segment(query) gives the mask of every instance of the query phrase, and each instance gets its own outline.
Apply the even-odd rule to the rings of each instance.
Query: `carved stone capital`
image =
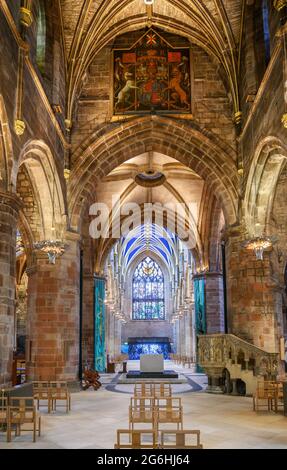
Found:
[[[32,25],[33,21],[33,16],[31,10],[27,8],[23,7],[21,7],[20,10],[20,21],[24,26],[29,27]]]
[[[285,113],[282,117],[281,121],[285,129],[286,128],[287,130],[287,113]]]
[[[26,126],[24,121],[19,119],[16,119],[14,123],[14,128],[15,132],[18,136],[22,136],[24,133]]]
[[[287,7],[287,0],[274,0],[273,2],[274,8],[278,11],[282,10],[285,7]]]
[[[234,117],[234,121],[236,125],[237,125],[241,124],[242,120],[242,113],[243,112],[239,111],[235,113]]]

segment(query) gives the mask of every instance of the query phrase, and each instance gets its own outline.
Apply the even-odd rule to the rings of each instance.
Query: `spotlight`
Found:
[[[155,0],[144,0],[144,3],[147,5],[153,5],[154,1]]]

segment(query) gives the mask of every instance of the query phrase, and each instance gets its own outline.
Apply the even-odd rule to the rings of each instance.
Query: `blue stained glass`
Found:
[[[264,35],[265,49],[265,54],[266,66],[267,66],[270,60],[271,51],[270,38],[269,16],[269,11],[268,0],[263,0],[262,6],[263,26]]]
[[[168,343],[138,343],[134,344],[129,344],[128,349],[129,359],[132,360],[139,360],[141,356],[141,355],[150,354],[161,354],[163,355],[165,360],[169,360],[170,358],[170,344]]]
[[[133,320],[165,320],[164,288],[164,277],[161,269],[157,263],[149,257],[146,257],[137,267],[134,273],[133,280]]]

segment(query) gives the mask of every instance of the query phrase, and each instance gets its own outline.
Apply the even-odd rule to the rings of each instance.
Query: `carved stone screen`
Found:
[[[174,48],[154,30],[150,28],[130,49],[114,50],[113,59],[114,63],[113,106],[115,115],[153,113],[191,113],[191,65],[189,48]]]

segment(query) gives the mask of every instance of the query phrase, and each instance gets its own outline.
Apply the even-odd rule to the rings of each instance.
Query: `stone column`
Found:
[[[66,236],[67,247],[63,256],[57,259],[55,265],[49,264],[46,255],[36,253],[34,266],[28,269],[29,280],[28,285],[28,315],[26,355],[28,380],[61,380],[74,381],[78,379],[79,363],[79,302],[80,262],[79,235],[68,232]]]
[[[276,279],[276,274],[272,260],[272,253],[265,252],[263,261],[257,260],[253,251],[242,247],[242,241],[245,239],[243,230],[240,226],[227,233],[226,254],[227,276],[228,320],[229,332],[234,334],[268,352],[279,352],[279,339],[282,335],[282,328],[283,324],[282,313],[282,289]]]
[[[114,344],[114,355],[118,356],[121,352],[121,327],[122,325],[120,321],[115,317],[114,318],[114,339],[115,337]]]
[[[18,215],[21,203],[17,196],[13,194],[0,192],[0,386],[10,386],[12,377],[12,364],[13,356],[14,334],[15,298],[16,274],[16,241],[17,223]]]
[[[193,320],[193,311],[194,307],[192,303],[188,308],[188,310],[185,315],[186,315],[185,326],[186,348],[186,355],[194,359],[195,357],[196,338],[195,337],[195,326]]]
[[[214,272],[209,272],[205,274],[206,285],[206,312],[207,330],[207,334],[224,333],[225,329],[224,314],[224,298],[223,277],[222,273]]]
[[[186,339],[185,322],[185,316],[183,315],[179,322],[179,335],[180,347],[181,353],[180,351],[181,356],[185,356],[186,355],[185,348]]]

